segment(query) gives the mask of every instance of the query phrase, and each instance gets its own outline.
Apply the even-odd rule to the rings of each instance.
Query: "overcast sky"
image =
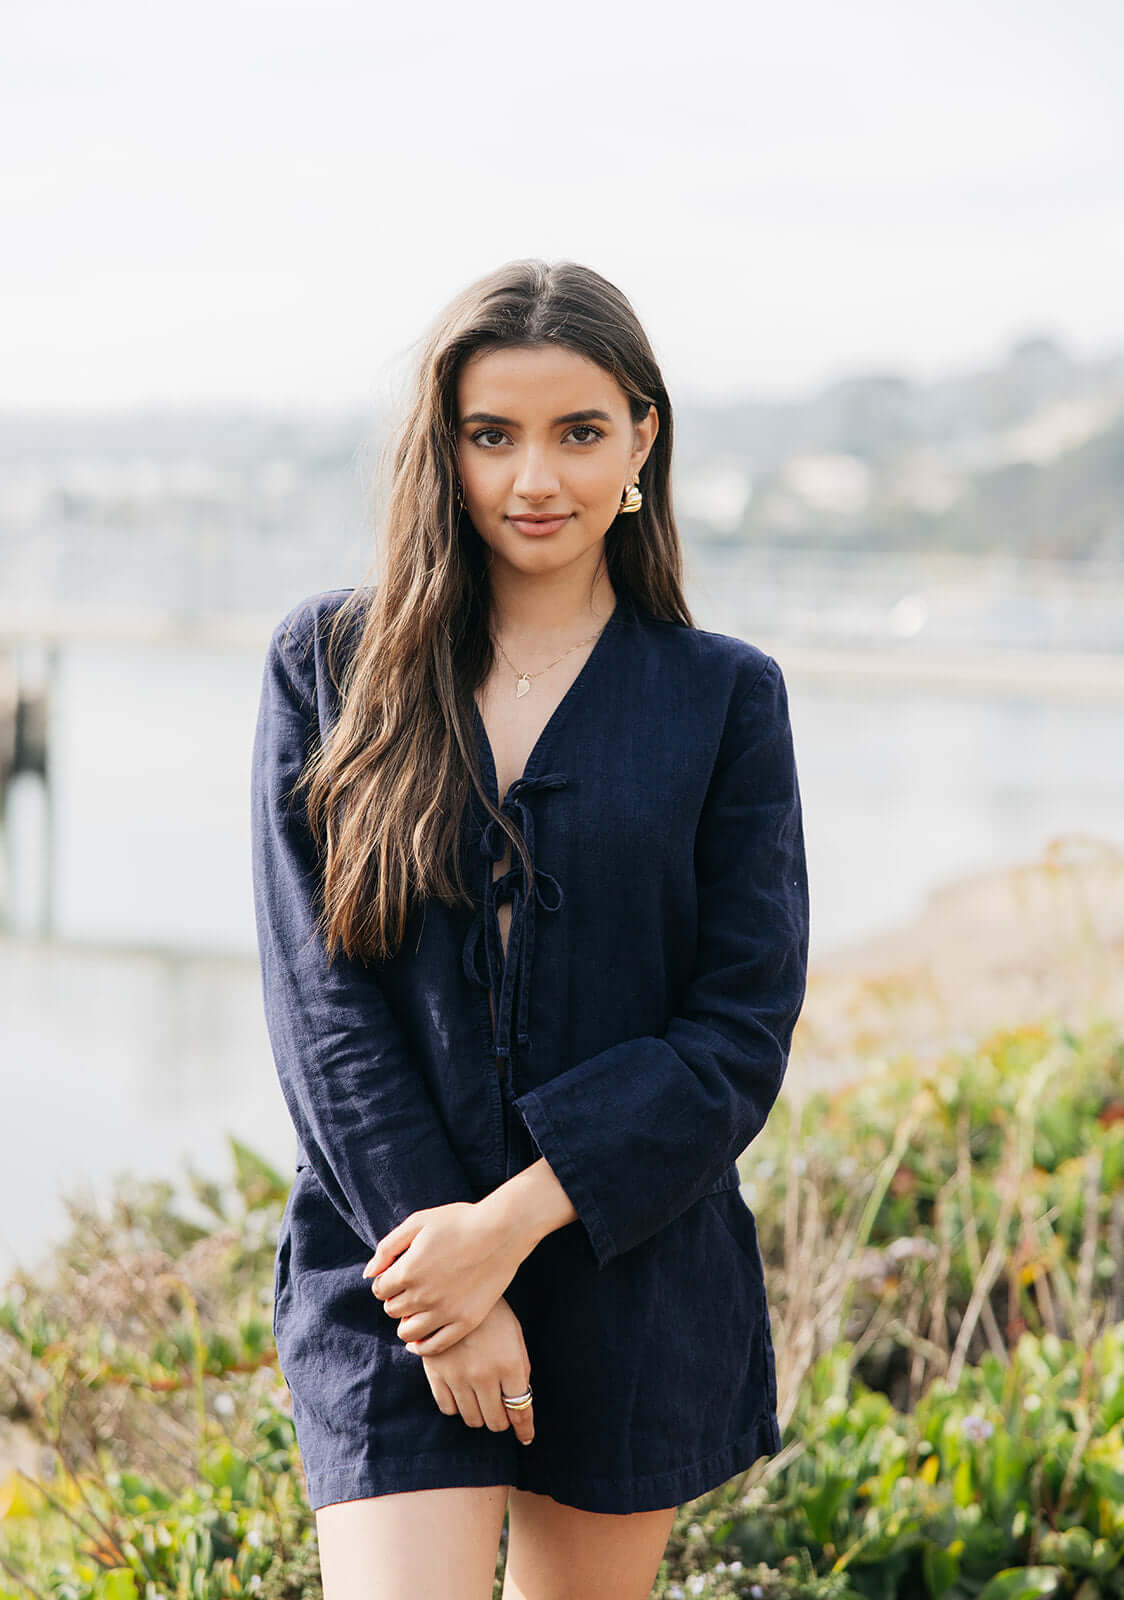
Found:
[[[1052,332],[1082,355],[1124,347],[1124,7],[1114,0],[901,0],[875,5],[825,0],[763,5],[520,4],[235,3],[64,5],[41,0],[7,11],[0,67],[0,150],[5,238],[0,264],[0,408],[36,410],[246,402],[320,410],[368,403],[394,393],[414,342],[448,299],[472,278],[513,257],[573,258],[597,268],[626,292],[647,327],[675,399],[793,394],[854,371],[891,368],[918,379],[1001,357],[1017,337]]]

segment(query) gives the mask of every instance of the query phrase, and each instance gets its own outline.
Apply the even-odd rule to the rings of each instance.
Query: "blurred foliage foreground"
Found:
[[[1124,1040],[1107,1022],[1076,1035],[1057,1024],[1004,1031],[924,1065],[905,1055],[835,1092],[783,1097],[741,1164],[767,1267],[785,1444],[781,1452],[679,1511],[654,1593],[661,1596],[1001,1598],[1124,1595]],[[57,1600],[217,1600],[253,1593],[266,1600],[320,1595],[315,1535],[271,1331],[272,1253],[288,1183],[236,1143],[229,1184],[187,1180],[211,1225],[186,1220],[171,1185],[119,1185],[108,1217],[71,1204],[72,1234],[42,1271],[13,1278],[0,1305],[0,1431],[32,1448],[36,1467],[0,1470],[0,1596]]]

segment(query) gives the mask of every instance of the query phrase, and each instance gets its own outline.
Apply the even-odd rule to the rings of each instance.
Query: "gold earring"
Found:
[[[619,514],[628,514],[638,512],[642,504],[643,496],[638,486],[638,481],[626,487],[619,508]]]

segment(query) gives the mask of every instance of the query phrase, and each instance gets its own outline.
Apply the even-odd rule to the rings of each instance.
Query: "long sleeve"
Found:
[[[381,1236],[413,1210],[476,1197],[451,1145],[426,1083],[409,1058],[408,1044],[371,969],[340,954],[330,963],[316,923],[318,873],[315,848],[304,804],[291,800],[291,789],[320,732],[312,674],[292,663],[311,654],[284,618],[272,635],[265,663],[251,774],[253,891],[267,1026],[281,1087],[298,1139],[319,1182],[347,1224],[374,1251]]]
[[[783,674],[770,656],[730,709],[697,829],[694,861],[698,896],[698,939],[691,978],[662,1036],[633,1037],[573,1066],[515,1101],[534,1140],[569,1196],[591,1243],[599,1267],[654,1234],[708,1192],[763,1127],[783,1082],[791,1039],[805,993],[808,938],[808,896],[801,805]]]

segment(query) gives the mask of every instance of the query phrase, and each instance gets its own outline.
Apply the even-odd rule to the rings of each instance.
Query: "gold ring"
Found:
[[[508,1397],[501,1392],[501,1398],[506,1408],[521,1410],[529,1408],[532,1403],[532,1391],[529,1385],[527,1390],[522,1394],[516,1396]]]

